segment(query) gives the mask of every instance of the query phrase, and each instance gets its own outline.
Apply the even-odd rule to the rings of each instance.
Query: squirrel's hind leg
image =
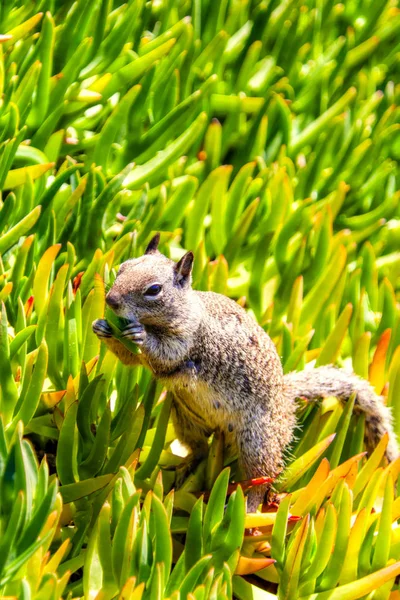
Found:
[[[241,470],[246,480],[264,476],[274,478],[278,476],[283,467],[285,450],[292,437],[294,420],[290,410],[276,419],[268,413],[253,415],[251,421],[246,421],[236,433],[236,439]],[[256,512],[258,505],[262,503],[267,492],[271,486],[267,484],[251,488],[247,497],[247,512]]]

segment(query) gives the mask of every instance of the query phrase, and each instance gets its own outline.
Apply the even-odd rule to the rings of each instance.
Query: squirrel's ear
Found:
[[[158,246],[160,239],[160,233],[157,233],[150,241],[145,250],[144,254],[153,254],[157,252],[158,252]]]
[[[194,257],[193,252],[189,251],[184,255],[174,267],[176,280],[180,284],[178,285],[184,286],[188,282],[190,282],[191,273],[193,264]]]

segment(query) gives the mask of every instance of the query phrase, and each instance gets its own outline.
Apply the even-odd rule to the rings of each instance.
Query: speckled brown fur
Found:
[[[134,330],[127,330],[126,336],[140,344],[141,354],[135,356],[107,332],[107,324],[103,321],[94,322],[94,330],[125,365],[143,363],[174,394],[173,421],[179,439],[191,449],[196,459],[207,453],[207,437],[216,429],[224,431],[226,443],[236,447],[244,476],[250,478],[264,475],[275,476],[283,466],[285,450],[292,439],[295,426],[296,397],[302,396],[311,399],[332,395],[347,399],[355,390],[359,408],[366,413],[371,439],[375,443],[386,430],[391,435],[387,458],[392,459],[399,455],[389,412],[366,381],[330,366],[283,376],[281,363],[275,347],[267,334],[237,303],[220,294],[194,291],[191,286],[192,253],[188,253],[176,264],[157,251],[157,235],[150,243],[144,256],[128,261],[122,265],[107,300],[118,315],[132,321]],[[255,489],[250,492],[247,509],[254,512],[266,490]],[[148,288],[157,284],[162,288],[156,297],[148,297]]]
[[[346,400],[354,393],[356,393],[355,409],[366,414],[366,440],[368,448],[372,449],[387,431],[389,434],[389,441],[386,452],[387,459],[392,462],[400,455],[395,434],[393,430],[391,412],[389,408],[385,406],[383,398],[377,395],[369,382],[355,375],[331,366],[324,366],[311,370],[291,373],[285,376],[285,394],[292,398],[301,396],[309,400],[333,396]]]

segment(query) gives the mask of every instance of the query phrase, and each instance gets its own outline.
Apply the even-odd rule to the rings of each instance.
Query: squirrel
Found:
[[[263,476],[275,477],[284,467],[285,452],[293,438],[296,422],[296,400],[300,398],[311,400],[332,396],[345,400],[356,392],[356,407],[366,415],[367,446],[373,447],[386,432],[390,435],[385,457],[391,462],[399,453],[390,410],[367,381],[333,366],[324,366],[301,372],[295,372],[284,375],[279,355],[270,337],[240,305],[222,294],[193,290],[191,277],[194,255],[190,250],[176,263],[158,251],[160,234],[156,234],[150,241],[143,256],[122,263],[115,281],[106,297],[107,304],[118,316],[127,319],[128,323],[121,335],[140,346],[141,353],[133,354],[113,336],[110,326],[103,318],[93,322],[93,331],[125,365],[144,365],[173,395],[172,418],[178,439],[192,451],[192,458],[195,463],[208,454],[208,436],[215,431],[223,431],[226,443],[236,450],[241,470],[247,479]],[[247,511],[254,513],[266,494],[267,486],[258,486],[250,489],[247,499]]]

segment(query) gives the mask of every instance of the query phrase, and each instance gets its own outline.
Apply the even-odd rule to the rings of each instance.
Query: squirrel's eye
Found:
[[[153,284],[148,288],[146,289],[145,294],[147,296],[157,296],[160,292],[162,288],[163,287],[159,284]]]

